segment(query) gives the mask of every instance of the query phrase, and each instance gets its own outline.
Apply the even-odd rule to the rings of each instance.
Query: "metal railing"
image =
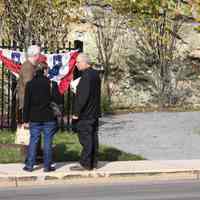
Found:
[[[13,131],[15,131],[17,127],[19,116],[19,111],[16,98],[16,90],[17,82],[16,78],[11,72],[7,70],[3,63],[0,69],[0,130],[5,129],[9,129]],[[64,94],[63,97],[63,113],[61,121],[61,130],[70,129],[70,118],[72,107],[73,96],[69,89],[69,91]],[[68,51],[72,50],[77,49],[81,52],[83,51],[83,42],[78,40],[75,40],[73,46],[72,46],[71,42],[69,42],[67,48],[65,44],[61,47],[57,47],[54,52],[58,53],[62,53],[62,52],[67,50]],[[10,41],[6,42],[2,40],[0,47],[1,49],[18,50],[23,51],[23,49],[18,46],[17,46],[16,42],[12,42]],[[50,53],[47,46],[43,47],[41,47],[44,51],[46,53]],[[77,70],[75,67],[74,75],[76,78]],[[32,43],[35,44],[35,42]]]

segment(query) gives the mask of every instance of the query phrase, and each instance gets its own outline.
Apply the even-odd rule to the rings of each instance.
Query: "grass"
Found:
[[[77,135],[72,133],[66,133],[68,132],[60,133],[60,132],[55,135],[53,143],[54,147],[54,159],[56,162],[73,161],[78,161],[80,157],[81,147],[81,146],[78,141]],[[23,162],[25,158],[26,153],[24,147],[20,145],[14,145],[15,134],[11,132],[6,131],[2,131],[1,133],[0,131],[0,163],[10,163]],[[100,145],[99,154],[99,160],[104,161],[117,161],[138,160],[144,160],[144,159],[141,155],[136,155],[124,152],[115,148],[103,145]]]
[[[20,147],[8,147],[4,146],[0,148],[0,163],[12,163],[23,162],[25,158],[26,157],[22,154],[21,149]]]

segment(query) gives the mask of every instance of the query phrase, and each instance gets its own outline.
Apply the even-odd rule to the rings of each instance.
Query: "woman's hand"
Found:
[[[23,123],[22,126],[24,129],[29,129],[29,123]]]

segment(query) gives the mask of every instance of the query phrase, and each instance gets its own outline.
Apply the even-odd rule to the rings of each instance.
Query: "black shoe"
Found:
[[[94,171],[95,170],[99,169],[99,167],[97,166],[93,166]]]
[[[54,167],[50,167],[48,168],[44,168],[44,170],[42,171],[47,172],[52,172],[56,170],[56,168]]]
[[[70,170],[75,171],[79,171],[92,170],[92,168],[84,166],[83,166],[79,164],[79,165],[74,166],[70,167]]]
[[[36,158],[35,165],[38,165],[43,164],[43,158],[40,156],[39,156]]]
[[[33,171],[33,168],[28,168],[26,165],[23,169],[24,171],[31,172]]]
[[[98,164],[96,163],[93,164],[93,169],[98,169]]]
[[[56,163],[57,162],[52,162],[51,165],[51,167],[54,167],[55,169]]]

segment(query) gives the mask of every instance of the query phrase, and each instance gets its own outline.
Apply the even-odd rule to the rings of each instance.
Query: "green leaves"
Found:
[[[143,17],[154,17],[156,18],[163,14],[164,10],[167,10],[168,13],[169,11],[172,18],[173,18],[178,15],[185,15],[190,16],[192,11],[192,10],[196,10],[198,13],[200,7],[199,3],[190,4],[186,2],[183,1],[171,0],[124,0],[107,0],[106,2],[112,5],[115,10],[117,10],[118,13],[122,14],[131,15],[129,14],[139,15],[143,15]]]

